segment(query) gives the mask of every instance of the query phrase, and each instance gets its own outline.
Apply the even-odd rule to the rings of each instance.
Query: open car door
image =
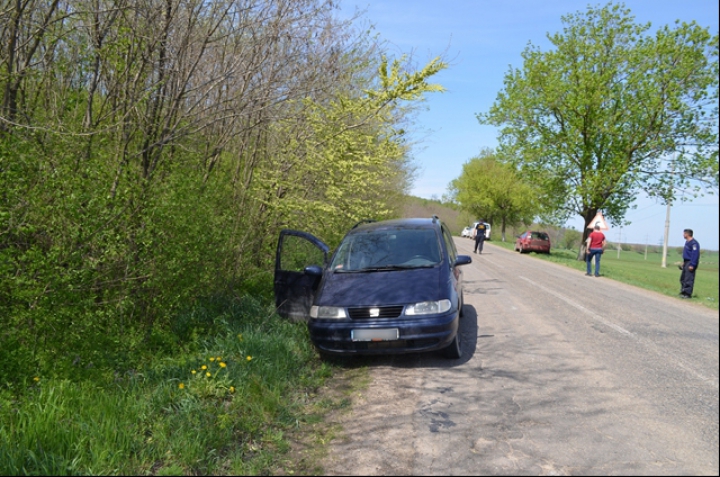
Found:
[[[294,230],[285,229],[281,231],[278,242],[276,257],[274,280],[274,289],[277,311],[281,316],[296,321],[307,321],[316,290],[321,278],[321,274],[327,264],[329,247],[311,234]]]

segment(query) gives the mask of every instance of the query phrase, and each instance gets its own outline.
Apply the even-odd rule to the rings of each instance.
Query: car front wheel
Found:
[[[459,332],[458,332],[449,346],[443,349],[443,354],[446,358],[451,359],[458,359],[462,357],[462,353],[461,349],[460,344]]]

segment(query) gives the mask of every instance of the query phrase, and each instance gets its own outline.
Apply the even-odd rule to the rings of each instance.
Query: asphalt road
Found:
[[[364,358],[349,366],[368,365],[372,380],[368,389],[354,399],[352,410],[339,418],[344,431],[332,443],[324,467],[326,474],[383,475],[599,475],[715,475],[719,474],[718,441],[718,313],[700,306],[602,278],[587,277],[580,272],[487,244],[483,255],[473,255],[471,240],[456,238],[459,253],[472,255],[473,263],[464,268],[465,317],[461,320],[462,360],[447,360],[436,354],[425,354]]]

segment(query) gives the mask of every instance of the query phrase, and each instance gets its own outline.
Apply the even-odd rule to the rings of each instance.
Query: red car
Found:
[[[518,236],[514,247],[515,251],[519,251],[520,253],[524,253],[533,251],[539,253],[544,253],[549,254],[550,252],[551,244],[549,236],[545,232],[531,231],[526,231],[526,232]]]

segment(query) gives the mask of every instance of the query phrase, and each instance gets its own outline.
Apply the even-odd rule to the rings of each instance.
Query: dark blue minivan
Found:
[[[311,234],[293,230],[282,230],[277,247],[274,285],[278,314],[292,319],[307,321],[312,342],[322,353],[340,355],[402,353],[442,350],[448,358],[459,359],[462,352],[457,331],[463,305],[461,265],[472,263],[470,256],[458,255],[450,231],[437,217],[390,220],[381,222],[363,221],[349,231],[330,259],[328,246]]]

